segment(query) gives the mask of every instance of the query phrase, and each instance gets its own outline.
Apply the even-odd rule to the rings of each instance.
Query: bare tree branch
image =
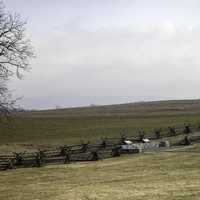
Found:
[[[22,78],[22,72],[29,69],[28,68],[30,58],[34,57],[33,50],[29,40],[26,39],[25,28],[26,22],[22,20],[20,14],[13,14],[6,12],[2,1],[0,1],[0,117],[9,115],[13,109],[15,104],[15,100],[11,100],[11,96],[8,90],[6,83],[11,77],[15,76],[18,78]]]

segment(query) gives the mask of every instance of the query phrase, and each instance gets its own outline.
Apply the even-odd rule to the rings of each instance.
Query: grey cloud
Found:
[[[11,88],[16,88],[16,94],[25,96],[21,104],[26,107],[32,108],[42,108],[53,107],[57,105],[66,106],[76,106],[81,105],[118,103],[130,101],[164,99],[194,98],[198,97],[198,89],[200,85],[199,77],[200,71],[199,65],[200,61],[199,52],[200,48],[199,1],[159,1],[154,0],[150,1],[144,0],[128,1],[94,1],[90,6],[89,1],[61,1],[61,4],[48,0],[48,12],[40,13],[36,16],[36,5],[33,0],[30,8],[24,0],[19,0],[19,5],[10,0],[6,0],[10,6],[13,5],[18,10],[23,12],[30,17],[31,26],[28,26],[28,31],[33,40],[37,55],[37,57],[32,63],[32,72],[27,74],[23,81],[14,81],[10,84]],[[40,10],[44,9],[47,4],[43,2],[40,6]],[[23,4],[28,9],[33,9],[29,15],[28,11],[23,9]],[[60,11],[55,15],[53,4]],[[48,22],[44,23],[47,19],[44,17],[48,17]]]

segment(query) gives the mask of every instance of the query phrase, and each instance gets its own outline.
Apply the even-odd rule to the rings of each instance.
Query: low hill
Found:
[[[200,100],[170,100],[168,101],[161,101],[143,102],[129,103],[125,104],[107,105],[102,106],[94,105],[87,107],[68,108],[64,109],[48,110],[37,111],[29,113],[31,116],[42,117],[56,117],[89,116],[116,116],[142,116],[147,115],[164,114],[177,114],[192,113],[190,114],[200,113]]]
[[[133,136],[133,135],[138,134],[138,130],[143,129],[147,132],[152,131],[157,128],[166,127],[170,125],[181,126],[185,123],[200,123],[200,100],[175,100],[171,101],[165,101],[145,102],[122,104],[117,105],[97,106],[83,107],[52,110],[46,110],[21,113],[14,117],[9,127],[0,125],[0,150],[3,151],[10,148],[23,149],[27,149],[52,146],[52,145],[56,145],[78,143],[82,140],[86,141],[90,140],[90,141],[99,139],[103,137],[118,137],[122,133]]]

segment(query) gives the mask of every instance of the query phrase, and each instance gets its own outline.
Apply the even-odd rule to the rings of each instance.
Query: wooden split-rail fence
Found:
[[[175,145],[182,144],[189,144],[193,140],[200,140],[200,137],[198,136],[189,139],[187,135],[193,132],[200,131],[200,125],[196,126],[196,125],[191,126],[189,124],[182,127],[170,127],[162,129],[158,129],[151,133],[147,134],[144,131],[140,130],[138,136],[128,137],[123,133],[119,138],[104,138],[99,142],[95,144],[91,144],[90,142],[84,143],[78,145],[66,146],[68,145],[61,146],[57,148],[49,150],[42,150],[40,149],[36,152],[30,153],[26,152],[18,153],[14,153],[11,155],[0,155],[0,170],[13,169],[17,168],[32,167],[40,167],[47,164],[54,164],[63,163],[65,164],[73,162],[90,161],[96,161],[102,159],[119,156],[125,153],[139,153],[138,148],[146,150],[155,148],[159,148],[163,146],[162,143],[154,143],[146,145],[141,145],[144,141],[145,138],[155,141],[162,138],[171,137],[183,134],[186,134],[185,139],[179,142]],[[135,144],[135,150],[130,151],[127,149],[122,147],[127,140],[131,141]]]

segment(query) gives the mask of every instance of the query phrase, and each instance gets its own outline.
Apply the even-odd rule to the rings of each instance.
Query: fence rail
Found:
[[[193,132],[200,131],[200,125],[192,125],[188,124],[181,127],[170,127],[161,129],[157,129],[153,132],[147,134],[142,131],[139,132],[138,136],[132,136],[126,137],[126,135],[122,134],[121,137],[115,138],[104,138],[100,141],[93,144],[89,142],[70,146],[66,145],[58,147],[54,149],[46,150],[38,150],[37,152],[31,153],[24,152],[22,153],[14,153],[11,155],[0,155],[0,170],[12,169],[24,167],[39,167],[48,164],[66,163],[86,161],[92,161],[118,156],[122,153],[138,153],[137,149],[141,148],[145,151],[149,149],[157,148],[162,147],[157,143],[142,145],[143,139],[148,138],[151,140],[156,141],[156,140],[168,137],[173,137],[184,134],[186,135],[185,139],[173,144],[178,145],[189,144],[186,142],[200,141],[200,136],[188,136]],[[129,140],[136,144],[135,149],[134,148],[130,151],[122,150],[122,146],[126,140]]]

